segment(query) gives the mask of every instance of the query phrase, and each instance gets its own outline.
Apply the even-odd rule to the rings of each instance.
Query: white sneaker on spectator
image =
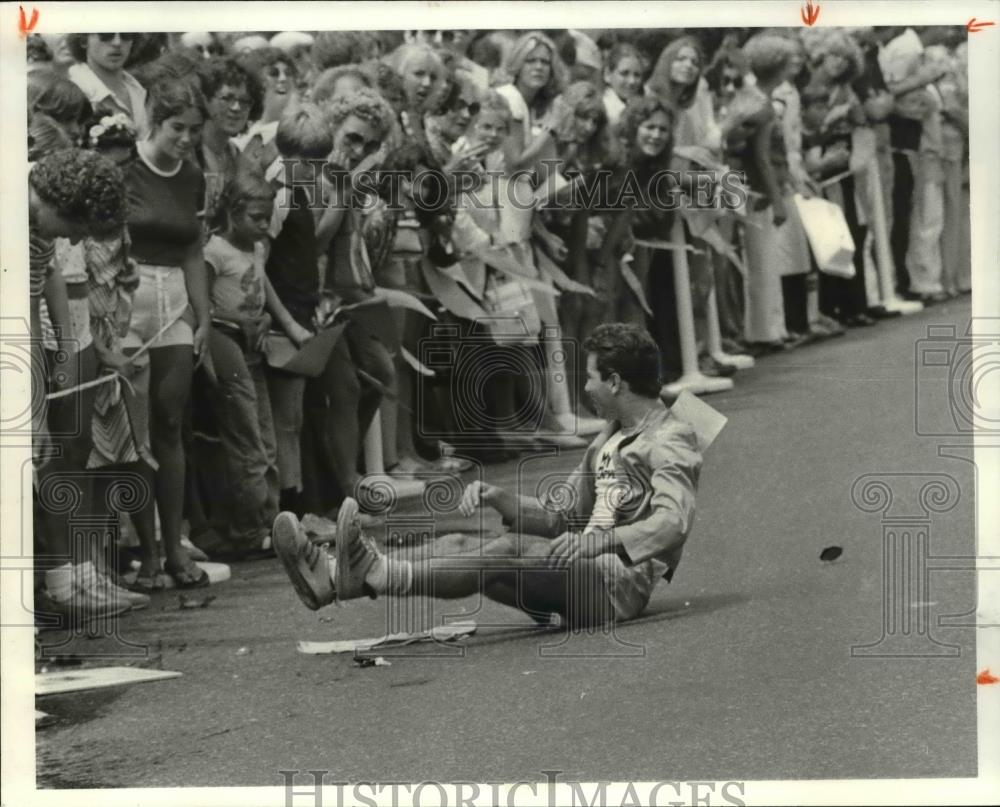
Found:
[[[149,606],[151,599],[148,595],[138,592],[133,592],[119,586],[108,576],[97,573],[98,580],[97,585],[111,602],[124,602],[128,604],[131,610],[140,610]]]
[[[100,585],[96,571],[91,562],[75,565],[67,564],[46,572],[46,589],[52,605],[59,609],[59,615],[67,617],[71,624],[79,624],[101,618],[121,615],[131,609],[130,603],[122,599],[109,597],[105,589]]]

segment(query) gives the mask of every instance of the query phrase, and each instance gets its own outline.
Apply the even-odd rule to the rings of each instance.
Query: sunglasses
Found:
[[[743,81],[742,77],[727,77],[723,77],[722,82],[722,87],[727,87],[731,86],[736,89],[740,89],[743,85]]]
[[[367,156],[377,151],[381,146],[381,140],[374,140],[368,141],[360,134],[353,132],[349,132],[344,135],[344,143],[353,150],[360,150]]]
[[[471,102],[467,102],[463,99],[459,99],[454,102],[452,109],[455,111],[459,111],[465,108],[471,116],[475,117],[480,112],[481,108],[480,103],[475,101]]]
[[[112,42],[117,35],[123,42],[132,42],[137,37],[137,33],[125,32],[123,33],[98,33],[97,36],[101,42],[108,43]]]

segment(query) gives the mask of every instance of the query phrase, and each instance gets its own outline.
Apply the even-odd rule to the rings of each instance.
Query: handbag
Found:
[[[855,245],[842,210],[838,205],[818,197],[807,199],[796,193],[794,200],[816,262],[820,270],[829,275],[849,280],[855,276],[854,257]]]

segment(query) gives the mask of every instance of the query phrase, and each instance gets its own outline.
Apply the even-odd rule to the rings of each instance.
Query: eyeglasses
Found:
[[[249,108],[252,103],[250,99],[244,96],[238,96],[227,94],[225,95],[217,95],[214,100],[221,102],[226,107],[232,107],[235,105],[241,108]]]
[[[132,42],[137,36],[137,34],[130,32],[125,32],[123,33],[98,33],[97,36],[101,42],[109,43],[113,41],[116,35],[120,38],[122,42]]]
[[[375,140],[367,141],[360,133],[349,132],[344,135],[343,142],[353,150],[360,150],[366,155],[372,154],[381,147],[381,140]]]

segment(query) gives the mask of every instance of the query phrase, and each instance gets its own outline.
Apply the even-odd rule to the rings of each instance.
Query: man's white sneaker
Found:
[[[368,595],[374,598],[375,594],[370,588],[366,589],[365,582],[366,575],[379,558],[379,554],[370,540],[362,534],[357,500],[348,497],[343,501],[338,512],[336,542],[335,589],[338,601],[353,599]]]
[[[274,550],[281,562],[301,601],[313,611],[333,602],[334,593],[329,570],[329,555],[319,546],[310,541],[296,516],[290,512],[281,512],[276,518],[271,532]]]

